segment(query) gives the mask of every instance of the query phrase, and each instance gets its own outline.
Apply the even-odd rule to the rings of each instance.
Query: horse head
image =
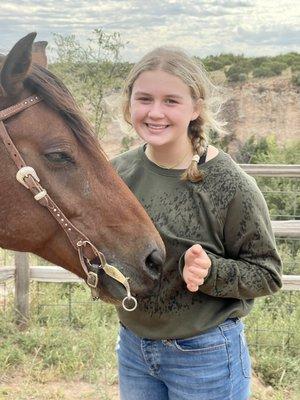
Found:
[[[93,134],[92,129],[78,109],[72,96],[62,82],[46,69],[45,41],[33,44],[36,34],[31,33],[16,43],[7,56],[0,56],[0,110],[6,109],[33,95],[39,96],[42,100],[3,121],[5,128],[26,164],[32,167],[37,172],[43,186],[71,223],[92,241],[93,245],[103,253],[107,261],[115,266],[129,279],[132,292],[141,296],[149,294],[157,285],[165,255],[164,245],[156,229],[141,205],[114,170]],[[16,181],[16,166],[12,161],[1,139],[0,142],[0,246],[11,250],[31,252],[86,279],[86,274],[83,269],[76,252],[61,227],[45,207],[41,207],[33,198],[30,192]],[[99,283],[100,297],[104,300],[113,302],[124,297],[124,287],[107,275],[103,274]]]

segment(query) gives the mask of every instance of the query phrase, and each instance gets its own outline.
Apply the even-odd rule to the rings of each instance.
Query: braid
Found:
[[[208,141],[205,133],[203,128],[204,124],[204,121],[199,114],[197,119],[190,122],[188,129],[188,135],[191,141],[194,152],[195,155],[202,156],[206,150],[208,145]],[[181,178],[183,180],[188,180],[192,182],[198,182],[203,180],[204,176],[202,172],[198,168],[198,163],[197,158],[192,160],[190,165],[182,175]]]

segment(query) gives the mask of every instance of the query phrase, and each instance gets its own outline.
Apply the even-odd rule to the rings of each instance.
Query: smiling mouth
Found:
[[[161,130],[168,128],[170,125],[155,124],[145,123],[145,124],[149,129],[154,130],[160,131]]]

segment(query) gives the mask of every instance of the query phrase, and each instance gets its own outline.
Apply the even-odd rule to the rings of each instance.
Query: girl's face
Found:
[[[131,122],[134,128],[140,137],[146,142],[152,146],[177,145],[186,145],[188,128],[190,121],[195,119],[199,116],[199,112],[191,96],[189,87],[179,78],[166,72],[159,70],[153,71],[146,71],[140,74],[134,83],[130,103]]]

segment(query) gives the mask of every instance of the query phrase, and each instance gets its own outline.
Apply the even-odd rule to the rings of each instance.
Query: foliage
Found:
[[[271,77],[277,75],[277,74],[272,71],[266,64],[265,66],[261,66],[253,70],[253,77],[258,78],[267,77]]]
[[[218,56],[209,56],[203,59],[202,58],[202,62],[207,70],[208,71],[212,71],[219,70],[223,68],[228,65],[230,65],[235,61],[237,56],[235,56],[232,54],[221,54]],[[195,60],[199,59],[200,60],[197,56]]]
[[[125,135],[122,139],[122,143],[121,141],[122,147],[122,152],[128,151],[131,147],[133,145],[134,139],[133,137],[127,134],[128,135]]]
[[[289,66],[285,63],[277,61],[265,61],[258,67],[253,70],[253,76],[256,77],[269,77],[273,76],[280,75],[282,71],[288,67]]]
[[[300,70],[300,54],[295,52],[290,52],[290,53],[269,57],[266,56],[262,57],[245,57],[244,55],[222,54],[214,56],[209,56],[202,59],[201,60],[208,71],[224,70],[229,83],[230,82],[244,82],[252,76],[256,78],[277,76],[281,74],[284,69],[291,68],[292,73]],[[195,57],[196,60],[201,58]]]
[[[259,163],[266,164],[299,164],[300,148],[300,140],[298,139],[279,144],[274,134],[271,134],[265,137],[258,137],[254,135],[250,136],[245,142],[243,146],[240,150],[236,160],[240,163],[250,163],[255,164]]]
[[[246,80],[251,70],[251,65],[247,59],[243,58],[231,66],[225,71],[225,75],[227,76],[229,82],[235,82],[239,81],[241,82]]]
[[[261,298],[256,300],[254,310],[245,318],[247,337],[254,360],[254,367],[257,373],[262,376],[265,382],[276,388],[284,386],[284,382],[290,382],[291,386],[295,388],[295,383],[300,372],[300,367],[297,360],[300,341],[299,330],[300,326],[299,313],[300,300],[296,293],[280,292],[274,296]]]
[[[216,131],[212,130],[210,130],[208,134],[210,144],[222,149],[223,151],[228,152],[229,146],[232,140],[234,139],[235,135],[234,133],[228,133],[222,136]]]
[[[61,78],[75,96],[79,104],[84,107],[85,111],[95,127],[96,136],[100,137],[103,136],[103,122],[105,111],[105,107],[103,101],[104,96],[111,92],[120,88],[123,79],[127,74],[130,63],[121,63],[120,58],[120,51],[123,46],[119,33],[107,34],[101,29],[96,29],[88,40],[88,45],[83,45],[76,39],[75,35],[64,36],[55,33],[54,38],[56,46],[57,58],[56,62],[50,66],[50,69]]]
[[[31,297],[32,317],[29,329],[24,332],[18,331],[13,323],[13,306],[4,314],[0,312],[0,376],[4,379],[16,372],[16,368],[29,379],[38,383],[62,379],[71,380],[80,379],[89,382],[105,382],[107,386],[117,381],[116,359],[114,350],[117,337],[118,323],[114,307],[98,302],[91,302],[88,289],[82,285],[71,285],[71,289],[61,284],[35,284],[31,284]],[[297,315],[297,308],[299,308],[299,298],[295,294],[279,293],[275,296],[258,299],[250,315],[245,319],[246,333],[254,363],[254,369],[265,381],[276,388],[293,387],[299,368],[297,361],[297,351],[300,341],[300,321]],[[71,299],[65,296],[71,292]]]
[[[85,379],[91,382],[109,376],[111,381],[116,380],[114,348],[118,329],[117,319],[113,307],[99,302],[95,303],[90,301],[88,290],[82,285],[76,285],[72,288],[73,300],[77,303],[72,305],[72,311],[70,311],[68,300],[64,296],[66,289],[63,285],[51,284],[39,284],[39,291],[37,284],[31,286],[32,317],[29,329],[25,332],[18,331],[13,323],[13,314],[0,314],[0,375],[9,374],[18,366],[30,371],[31,375],[39,381],[43,380],[43,375],[51,370],[52,379],[75,377]]]
[[[262,164],[299,164],[300,154],[300,140],[296,140],[280,144],[277,141],[275,135],[270,135],[266,137],[260,138],[252,136],[248,139],[240,150],[237,156],[237,162],[241,163]],[[273,178],[263,177],[257,177],[256,180],[266,199],[272,219],[283,219],[300,218],[300,183],[299,179],[274,177]]]
[[[292,83],[296,86],[300,86],[300,73],[297,74],[292,77]]]

